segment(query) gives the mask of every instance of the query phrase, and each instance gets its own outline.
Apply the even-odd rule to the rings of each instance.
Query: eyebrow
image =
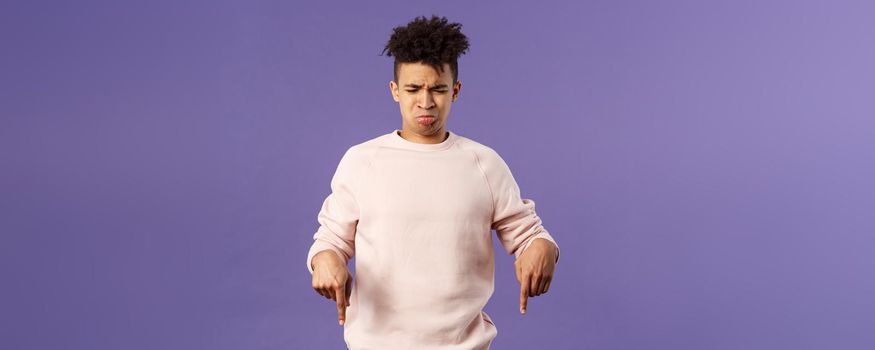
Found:
[[[449,86],[446,84],[437,84],[433,86],[430,88],[432,89],[446,88]],[[410,84],[406,84],[405,87],[406,88],[410,87],[418,89],[422,87],[424,85]]]

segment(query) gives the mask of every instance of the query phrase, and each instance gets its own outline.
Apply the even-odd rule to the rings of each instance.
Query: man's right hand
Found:
[[[352,285],[352,279],[346,265],[341,258],[336,255],[333,251],[327,250],[323,250],[315,255],[311,261],[314,271],[312,280],[312,284],[317,293],[329,299],[335,300],[337,307],[339,324],[344,326],[346,309],[349,304],[348,300],[350,296]]]

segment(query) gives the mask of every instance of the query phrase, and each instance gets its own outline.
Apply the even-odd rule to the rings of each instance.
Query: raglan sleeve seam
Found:
[[[480,158],[474,151],[468,150],[473,155],[476,164],[483,177],[485,182],[486,182],[487,188],[490,194],[491,202],[490,229],[493,229],[491,219],[494,215],[494,213],[496,206],[496,198],[487,174],[483,167],[481,163]]]

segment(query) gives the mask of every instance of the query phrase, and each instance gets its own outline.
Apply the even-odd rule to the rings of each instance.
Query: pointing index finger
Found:
[[[528,292],[530,280],[529,278],[523,278],[522,280],[520,292],[520,310],[521,314],[526,314]]]
[[[343,285],[335,289],[335,297],[337,304],[338,316],[339,324],[344,326],[345,320],[345,313],[347,304],[346,299],[345,291]]]

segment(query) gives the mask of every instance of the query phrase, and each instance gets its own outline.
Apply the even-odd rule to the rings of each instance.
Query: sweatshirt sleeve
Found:
[[[557,247],[557,263],[559,259],[559,246],[551,235],[542,225],[542,221],[535,211],[535,204],[534,200],[521,197],[520,190],[506,162],[494,151],[494,150],[490,149],[481,160],[487,180],[493,195],[494,207],[492,221],[492,226],[505,250],[517,258],[528,248],[535,239],[542,238],[552,242]]]
[[[359,168],[355,158],[354,150],[350,147],[342,157],[330,182],[331,193],[325,199],[317,217],[319,227],[313,236],[314,241],[309,250],[307,258],[307,267],[310,273],[313,274],[312,259],[318,253],[324,250],[331,250],[336,254],[346,263],[354,256],[355,252],[354,240],[359,216],[359,208],[355,198],[355,182]]]

